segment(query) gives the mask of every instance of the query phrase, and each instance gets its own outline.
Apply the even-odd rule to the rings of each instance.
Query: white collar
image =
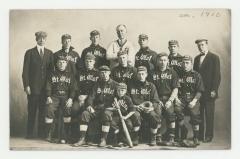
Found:
[[[44,53],[44,46],[41,46],[37,45],[37,49],[40,53],[40,48]]]

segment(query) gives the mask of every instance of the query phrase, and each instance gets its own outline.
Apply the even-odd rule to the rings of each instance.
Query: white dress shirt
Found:
[[[37,45],[37,49],[40,56],[42,55],[40,55],[40,51],[41,49],[44,55],[44,46],[41,46]]]
[[[201,67],[203,61],[204,61],[205,58],[208,52],[206,53],[205,54],[200,56],[200,63],[199,63]]]

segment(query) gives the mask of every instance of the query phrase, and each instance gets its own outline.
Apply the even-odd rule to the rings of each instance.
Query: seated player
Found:
[[[117,88],[116,88],[118,83],[114,81],[110,78],[110,68],[107,66],[102,66],[98,68],[100,72],[100,77],[96,84],[93,87],[91,91],[86,100],[85,109],[81,115],[80,116],[80,138],[78,142],[73,145],[73,146],[77,147],[86,144],[85,138],[88,127],[89,122],[94,119],[101,121],[101,118],[104,112],[105,108],[112,106],[112,102],[116,93]],[[101,141],[99,145],[100,146],[102,147],[106,145],[106,138],[109,131],[109,127],[103,125],[102,128]]]
[[[71,109],[73,101],[73,99],[75,95],[75,87],[76,89],[75,80],[73,74],[74,73],[71,73],[66,70],[67,64],[67,60],[64,56],[59,56],[57,60],[57,70],[54,71],[50,76],[48,80],[46,85],[47,103],[47,107],[45,121],[46,125],[47,137],[47,141],[52,142],[52,132],[54,131],[52,126],[55,119],[55,115],[58,111],[58,117],[60,122],[58,124],[59,130],[58,132],[59,142],[63,144],[67,142],[66,141],[69,129],[69,124],[71,121]]]
[[[119,115],[117,109],[120,109],[126,124],[128,128],[128,131],[131,132],[132,136],[133,145],[137,146],[138,142],[137,140],[138,136],[138,132],[140,128],[140,115],[139,113],[135,113],[135,108],[130,97],[126,95],[127,91],[127,85],[124,83],[119,83],[117,89],[117,94],[115,98],[112,103],[112,107],[109,107],[105,109],[103,116],[103,120],[102,122],[104,127],[111,127],[113,131],[114,137],[114,142],[115,140],[116,142],[119,137],[120,139],[119,135],[121,124],[120,116]],[[115,141],[116,146],[120,146],[116,143]]]
[[[93,54],[89,53],[85,55],[84,62],[84,67],[82,68],[78,71],[76,79],[77,79],[78,90],[76,94],[76,97],[73,103],[72,110],[72,137],[74,138],[78,138],[79,130],[79,116],[82,112],[84,109],[85,102],[93,87],[99,78],[99,73],[95,68],[95,61],[96,57]]]
[[[166,119],[167,127],[167,136],[168,142],[166,142],[167,145],[171,145],[174,143],[175,131],[175,120],[174,105],[174,101],[177,96],[179,84],[178,79],[177,73],[172,69],[168,67],[169,60],[168,59],[168,54],[166,53],[161,53],[157,55],[156,62],[156,70],[150,76],[150,80],[154,83],[156,87],[158,92],[159,98],[163,103],[163,107],[162,108],[163,114]],[[161,136],[162,136],[159,131],[159,133],[157,136],[157,143],[158,145],[162,144],[161,140]]]
[[[142,118],[149,124],[151,132],[151,139],[150,143],[151,147],[156,145],[156,137],[157,131],[161,121],[161,115],[160,102],[156,88],[154,84],[146,80],[147,76],[148,76],[147,69],[145,66],[139,66],[137,69],[137,80],[133,82],[131,82],[133,83],[127,87],[129,87],[128,92],[133,102],[133,103],[137,108],[137,112],[140,113]],[[147,102],[148,104],[145,103]]]
[[[122,50],[122,51],[117,52],[118,60],[119,65],[113,68],[111,72],[111,78],[117,82],[119,83],[122,82],[128,85],[129,85],[130,81],[136,78],[136,74],[137,70],[136,68],[128,64],[128,60],[129,56],[128,54],[128,50]]]
[[[177,116],[177,120],[179,124],[179,128],[182,129],[186,129],[184,122],[184,116],[189,115],[190,117],[190,124],[192,125],[193,131],[193,141],[195,145],[199,145],[198,137],[199,133],[200,113],[200,105],[199,100],[204,89],[203,81],[202,80],[201,75],[192,69],[193,64],[191,63],[193,62],[191,57],[189,56],[184,56],[183,59],[183,66],[184,72],[179,77],[180,86],[178,94],[178,98],[176,98],[175,103],[176,101],[175,108],[175,112]],[[184,136],[182,134],[182,140],[186,139],[187,135],[186,133]]]

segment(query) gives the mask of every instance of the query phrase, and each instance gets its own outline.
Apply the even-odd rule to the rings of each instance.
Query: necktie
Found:
[[[40,49],[40,55],[43,60],[43,58],[44,54],[42,49]]]

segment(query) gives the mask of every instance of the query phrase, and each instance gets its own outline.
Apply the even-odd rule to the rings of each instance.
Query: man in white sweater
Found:
[[[128,60],[129,65],[134,66],[135,56],[136,53],[133,47],[132,43],[127,40],[127,29],[125,25],[121,24],[116,27],[116,31],[117,33],[118,39],[112,42],[111,43],[108,48],[107,51],[107,60],[110,60],[110,68],[112,68],[118,65],[117,54],[120,51],[127,51],[129,56],[129,62]]]

